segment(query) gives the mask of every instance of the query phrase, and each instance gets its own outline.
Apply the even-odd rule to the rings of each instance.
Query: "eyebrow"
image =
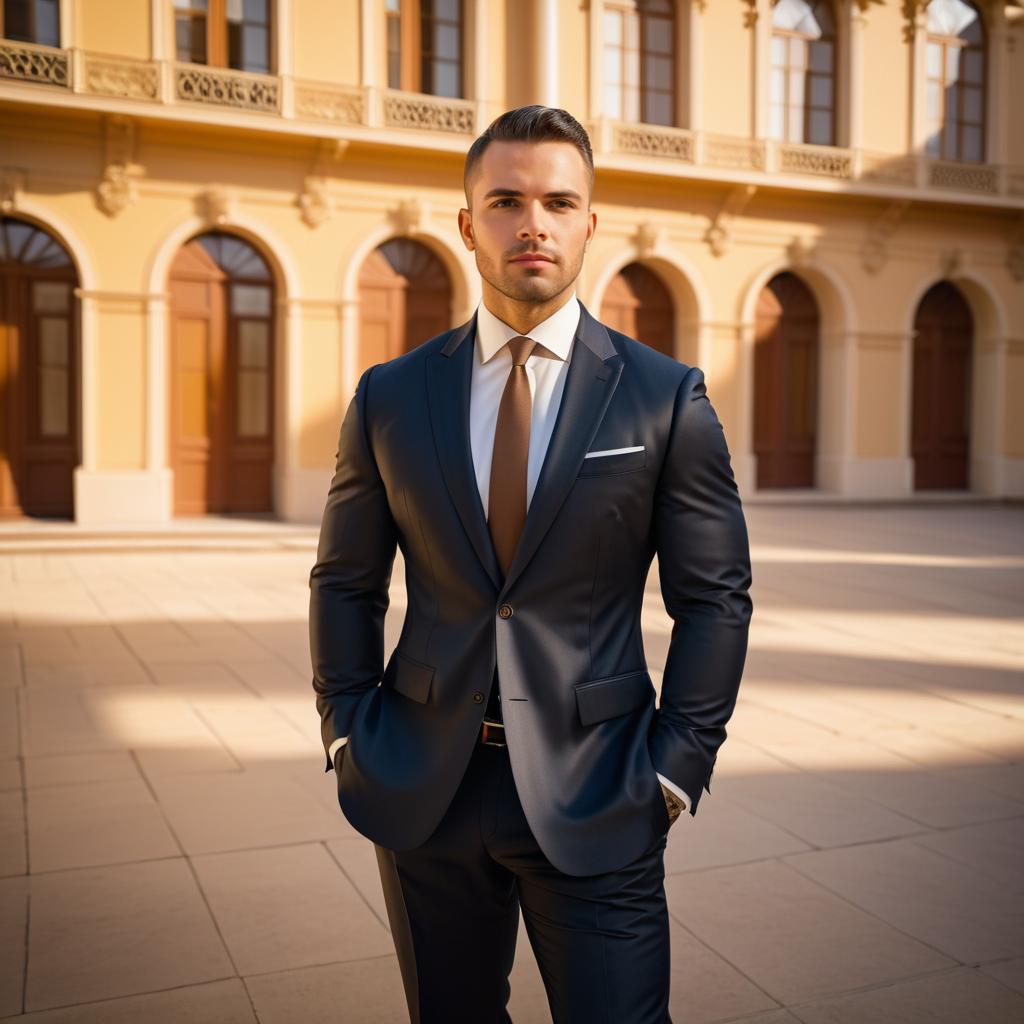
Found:
[[[520,197],[525,194],[520,191],[507,188],[493,188],[484,197],[485,200],[495,197]],[[574,191],[570,190],[563,190],[544,193],[544,198],[571,198],[580,202],[582,197]]]

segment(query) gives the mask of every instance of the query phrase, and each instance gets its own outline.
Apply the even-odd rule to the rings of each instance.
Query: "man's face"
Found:
[[[580,273],[586,247],[596,228],[596,214],[589,211],[589,176],[583,157],[572,144],[553,141],[536,142],[493,142],[487,147],[471,181],[470,210],[459,211],[459,229],[467,248],[474,252],[479,272],[484,281],[511,301],[542,305],[557,296],[573,283]],[[523,259],[531,254],[542,259]]]

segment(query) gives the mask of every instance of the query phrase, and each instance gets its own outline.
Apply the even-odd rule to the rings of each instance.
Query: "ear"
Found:
[[[465,208],[458,210],[458,226],[460,235],[467,250],[472,251],[475,249],[475,242],[473,232],[471,211]]]

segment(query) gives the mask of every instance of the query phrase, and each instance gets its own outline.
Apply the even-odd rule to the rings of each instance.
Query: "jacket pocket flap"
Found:
[[[585,458],[578,474],[580,477],[612,474],[635,471],[645,468],[647,457],[646,448],[638,451],[631,451],[610,455],[591,458]]]
[[[393,688],[407,697],[419,703],[427,703],[435,669],[419,662],[396,650],[394,654],[393,681]]]
[[[579,716],[583,725],[588,725],[627,713],[645,705],[654,695],[654,689],[646,669],[578,684],[575,688]]]

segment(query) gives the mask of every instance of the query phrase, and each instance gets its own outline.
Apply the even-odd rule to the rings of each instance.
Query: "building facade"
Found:
[[[1015,4],[945,0],[3,0],[0,28],[0,515],[66,516],[83,523],[152,522],[208,513],[270,513],[287,520],[317,522],[327,493],[341,418],[361,371],[469,318],[479,300],[478,273],[456,230],[464,155],[472,139],[503,110],[532,102],[567,108],[588,128],[595,152],[598,228],[577,287],[580,298],[603,321],[704,371],[745,499],[819,495],[851,500],[1024,495],[1024,336],[1024,9]]]

